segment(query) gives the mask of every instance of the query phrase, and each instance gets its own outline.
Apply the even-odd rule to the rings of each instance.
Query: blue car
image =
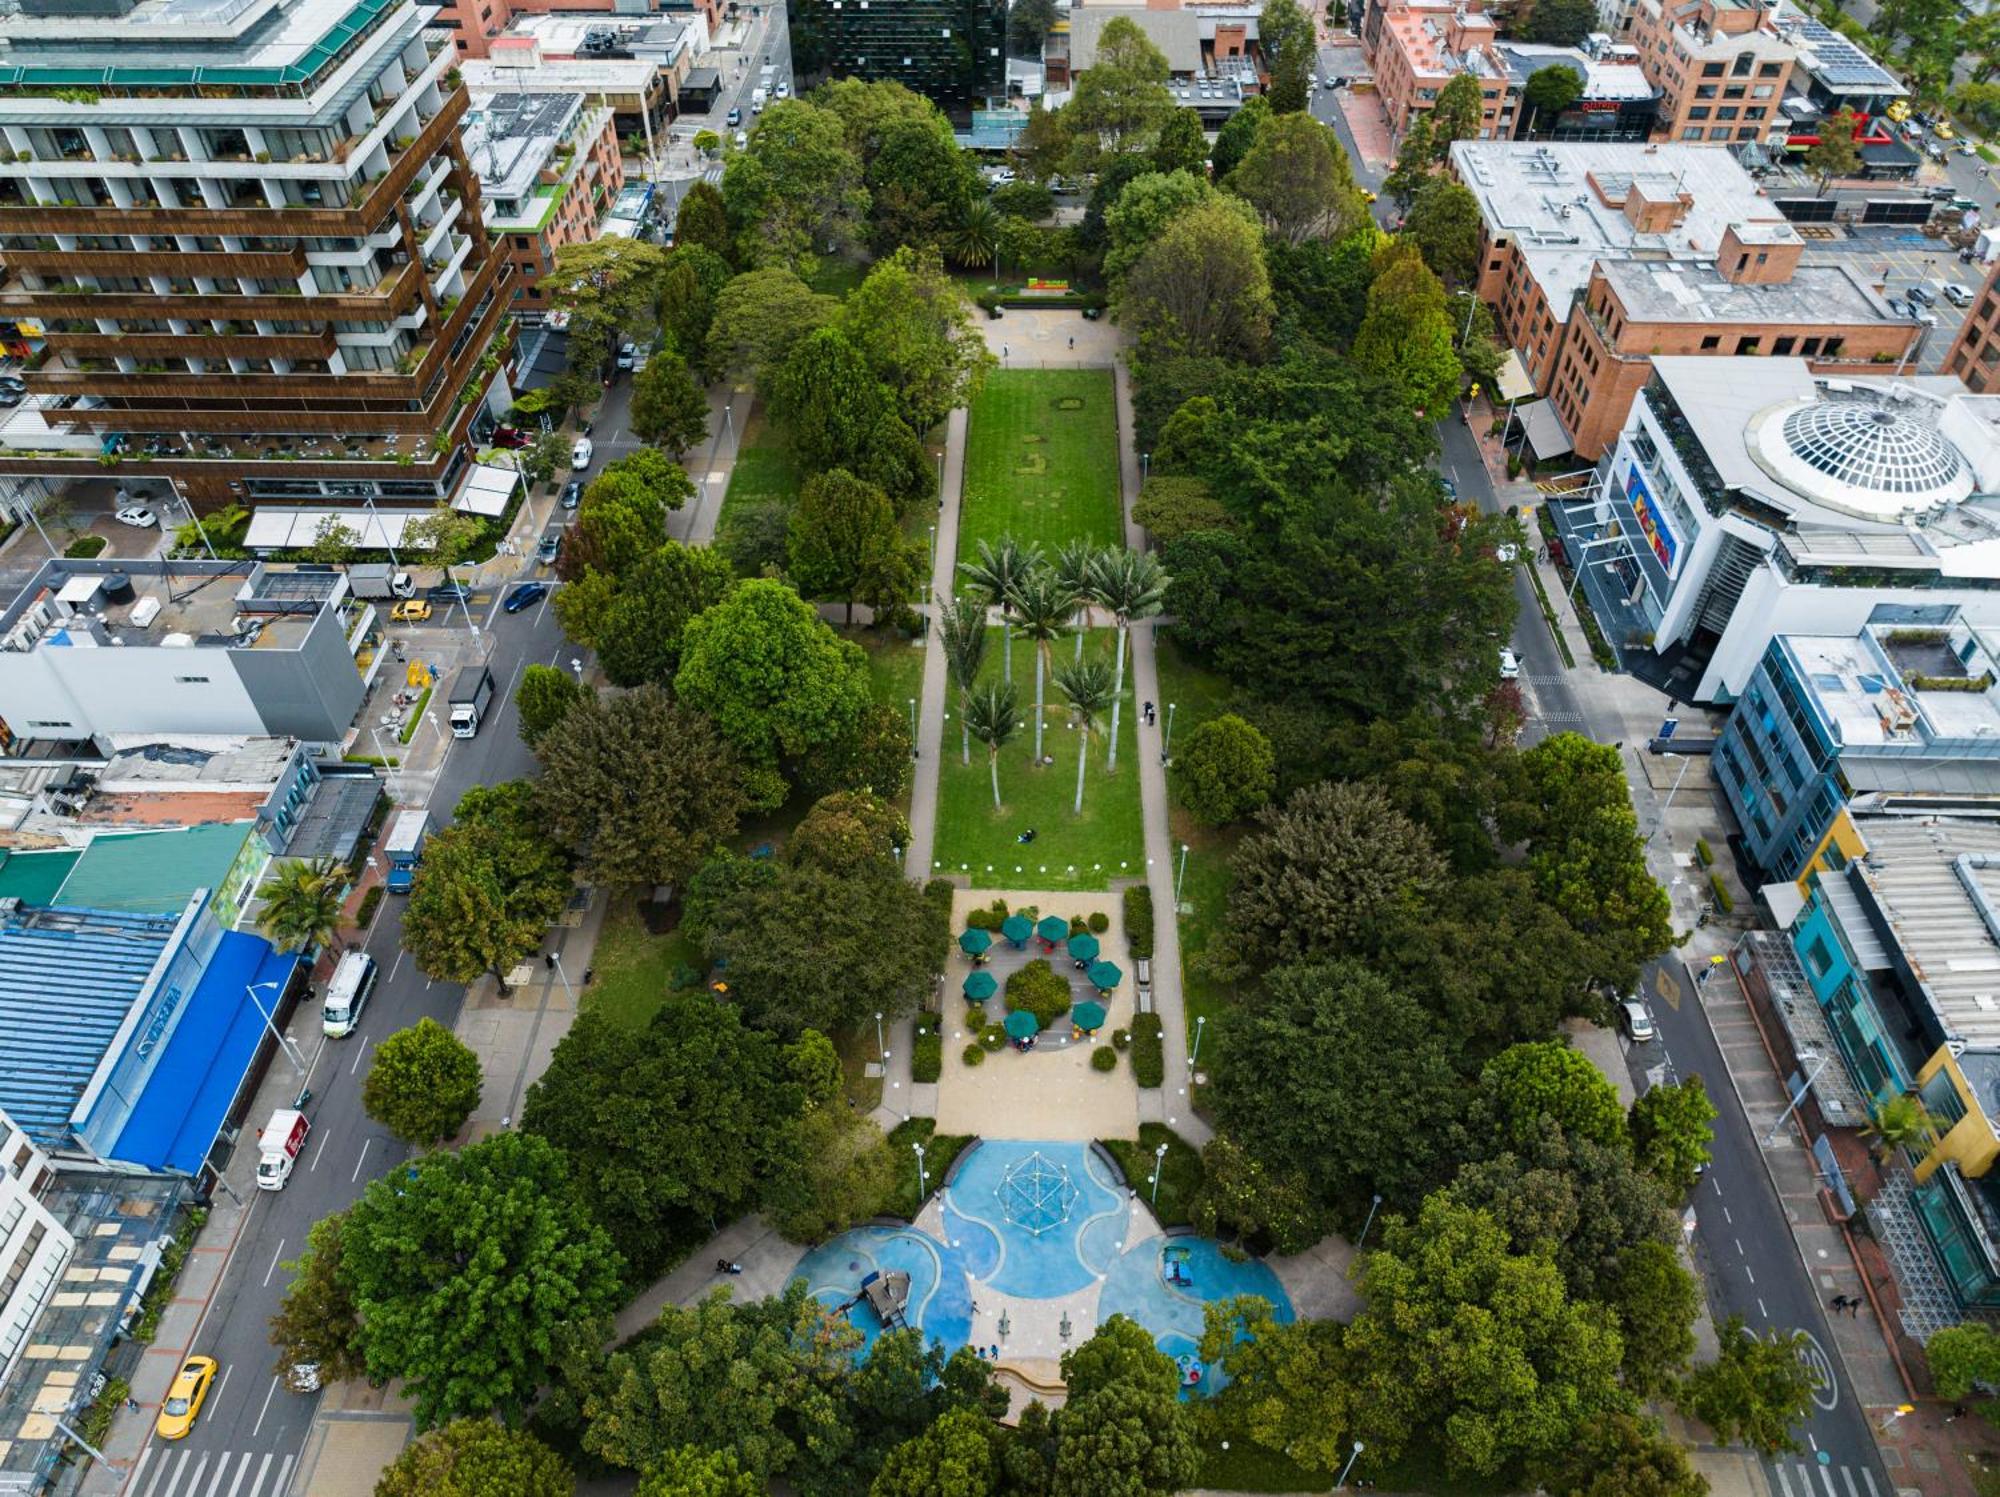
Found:
[[[510,590],[503,603],[504,611],[511,614],[520,612],[542,601],[551,591],[546,583],[531,581],[519,584]]]

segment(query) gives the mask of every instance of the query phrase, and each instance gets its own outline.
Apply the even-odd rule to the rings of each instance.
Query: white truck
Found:
[[[767,89],[760,87],[753,90],[751,98],[751,107],[753,114],[761,113],[767,103]]]
[[[397,570],[386,564],[363,564],[348,568],[349,586],[355,597],[371,601],[388,601],[412,597],[416,591],[414,582],[409,572]]]
[[[449,693],[449,721],[453,737],[470,739],[476,736],[485,712],[492,699],[494,687],[490,670],[483,666],[464,666],[454,676]]]
[[[280,1191],[289,1179],[310,1131],[310,1123],[302,1113],[295,1109],[280,1108],[274,1111],[259,1137],[260,1155],[255,1183],[260,1190]]]

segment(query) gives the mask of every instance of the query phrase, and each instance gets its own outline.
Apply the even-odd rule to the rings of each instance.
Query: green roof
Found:
[[[197,889],[222,890],[226,876],[255,827],[249,822],[197,826],[183,830],[99,836],[92,841],[60,890],[60,903],[73,907],[137,913],[178,914]]]
[[[81,854],[73,850],[61,850],[30,852],[10,852],[0,849],[0,898],[15,898],[28,905],[43,906],[51,903]]]

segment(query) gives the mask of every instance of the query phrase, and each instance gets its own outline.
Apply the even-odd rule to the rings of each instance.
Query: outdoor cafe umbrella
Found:
[[[1071,1013],[1072,1026],[1080,1032],[1091,1033],[1100,1028],[1106,1020],[1106,1009],[1101,1003],[1086,1000],[1076,1004]]]
[[[987,930],[975,927],[965,930],[958,939],[958,944],[963,952],[976,959],[984,954],[992,944],[992,936]]]
[[[1034,922],[1025,915],[1018,912],[1007,916],[1002,925],[1002,934],[1016,948],[1022,947],[1035,929]]]
[[[1101,992],[1108,992],[1116,988],[1122,977],[1122,969],[1116,964],[1109,961],[1098,961],[1090,967],[1087,977],[1092,987]]]
[[[963,983],[964,996],[971,1001],[980,1002],[992,997],[998,989],[997,979],[990,971],[977,970],[968,974]]]
[[[1069,934],[1069,923],[1059,916],[1051,915],[1041,919],[1036,929],[1036,933],[1042,941],[1051,947],[1066,940]]]
[[[1074,935],[1068,938],[1067,949],[1070,957],[1081,964],[1095,961],[1099,956],[1100,944],[1096,936],[1087,933]]]
[[[1038,1032],[1041,1026],[1033,1013],[1026,1010],[1015,1010],[1007,1015],[1005,1022],[1005,1030],[1009,1037],[1017,1041],[1023,1041],[1033,1038]]]

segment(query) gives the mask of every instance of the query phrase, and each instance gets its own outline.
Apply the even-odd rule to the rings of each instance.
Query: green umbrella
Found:
[[[1067,945],[1069,957],[1080,962],[1092,962],[1099,956],[1100,944],[1097,938],[1090,934],[1079,934],[1069,937]]]
[[[1034,1037],[1038,1032],[1041,1026],[1034,1014],[1026,1010],[1016,1010],[1008,1014],[1005,1021],[1005,1028],[1008,1035],[1014,1040],[1024,1040]]]
[[[1097,1002],[1086,1000],[1075,1005],[1071,1014],[1072,1024],[1075,1029],[1086,1032],[1093,1032],[1103,1025],[1107,1016],[1105,1006]]]
[[[1107,992],[1115,988],[1122,978],[1122,971],[1118,965],[1109,961],[1099,961],[1092,965],[1086,975],[1091,986],[1102,992]]]
[[[1020,912],[1008,915],[1003,923],[1002,932],[1006,939],[1016,947],[1021,947],[1034,932],[1034,922]]]
[[[1069,934],[1069,923],[1061,917],[1051,915],[1041,919],[1036,929],[1037,934],[1045,942],[1051,945],[1058,944],[1066,940]]]
[[[963,990],[967,999],[973,1001],[983,1001],[994,996],[998,987],[997,980],[991,972],[983,969],[972,972],[964,979]]]
[[[969,955],[976,957],[985,953],[992,943],[992,937],[989,931],[979,928],[969,928],[960,935],[958,943],[962,951]]]

